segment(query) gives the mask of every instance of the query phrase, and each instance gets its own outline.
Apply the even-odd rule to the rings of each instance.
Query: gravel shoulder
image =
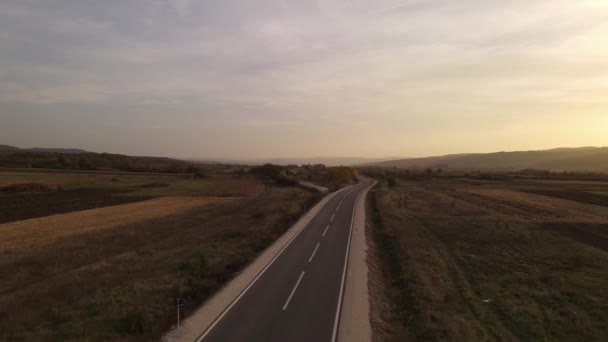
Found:
[[[371,182],[369,186],[362,192],[357,200],[352,230],[351,247],[349,253],[349,257],[343,303],[341,313],[338,337],[338,341],[342,342],[371,341],[371,330],[369,314],[370,310],[368,283],[368,269],[367,260],[368,248],[366,238],[366,196],[370,189],[374,186],[375,182]]]

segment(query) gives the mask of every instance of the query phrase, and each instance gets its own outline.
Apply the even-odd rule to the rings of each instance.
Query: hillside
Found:
[[[295,165],[318,164],[323,164],[329,166],[339,166],[343,165],[346,166],[367,163],[371,163],[385,161],[389,158],[377,159],[372,159],[357,157],[311,157],[309,158],[277,158],[265,160],[258,160],[257,163],[270,163],[280,165]]]
[[[36,148],[27,149],[27,151],[38,152],[46,152],[57,153],[72,154],[93,153],[85,150],[73,148],[42,148],[34,147]]]
[[[32,168],[78,170],[113,171],[148,172],[179,173],[192,171],[192,162],[162,157],[151,157],[129,156],[117,154],[101,153],[96,153],[78,149],[50,148],[44,148],[22,149],[7,145],[0,145],[0,167],[15,168]]]
[[[88,151],[80,149],[72,148],[42,148],[38,147],[30,148],[21,148],[9,145],[0,144],[0,151],[19,151],[42,152],[59,153],[70,154],[93,153],[93,152]]]
[[[14,151],[19,150],[19,148],[12,146],[8,145],[4,145],[0,144],[0,151]]]
[[[196,159],[189,159],[197,162],[206,163],[214,162],[219,163],[241,165],[260,165],[268,163],[278,165],[307,165],[322,164],[328,166],[348,166],[375,163],[395,159],[395,157],[391,158],[374,158],[352,157],[302,157],[300,158],[276,158],[254,159],[226,159],[218,158]]]
[[[366,166],[409,168],[427,168],[427,167],[448,169],[511,170],[515,171],[525,169],[539,169],[557,171],[573,171],[608,172],[608,147],[584,147],[580,148],[561,148],[548,150],[534,151],[502,152],[482,154],[462,154],[423,158],[416,158],[396,160],[367,164]]]

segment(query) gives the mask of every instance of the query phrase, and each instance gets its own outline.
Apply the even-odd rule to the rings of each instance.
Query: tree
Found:
[[[261,166],[258,166],[251,168],[250,173],[267,177],[271,178],[275,178],[279,177],[283,168],[280,166],[268,163]]]
[[[61,168],[63,169],[67,169],[69,168],[69,164],[68,162],[63,155],[59,155],[58,160],[58,162]]]
[[[84,170],[91,170],[92,168],[92,167],[85,157],[81,156],[80,155],[78,165],[79,169]]]
[[[357,179],[358,175],[358,170],[348,167],[342,166],[337,167],[331,167],[327,168],[327,174],[328,178],[331,182],[340,183],[349,183],[352,181]]]
[[[431,168],[427,168],[425,171],[427,175],[430,175],[428,176],[432,175],[433,171],[433,169]]]

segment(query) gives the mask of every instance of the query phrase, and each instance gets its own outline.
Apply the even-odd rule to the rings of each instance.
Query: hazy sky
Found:
[[[25,147],[77,147],[97,151],[189,157],[223,157],[234,158],[326,156],[420,156],[450,153],[549,148],[561,146],[608,145],[608,0],[315,0],[219,0],[215,1],[175,0],[1,0],[0,5],[0,142]]]

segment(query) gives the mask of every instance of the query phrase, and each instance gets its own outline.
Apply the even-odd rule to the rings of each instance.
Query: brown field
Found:
[[[382,183],[369,195],[369,233],[374,237],[370,262],[372,301],[372,324],[375,341],[434,340],[490,341],[505,340],[536,341],[558,340],[608,341],[608,210],[603,193],[608,191],[608,183],[567,181],[495,181],[431,179],[414,181],[398,180],[394,188]],[[593,199],[584,194],[593,194]]]
[[[196,180],[177,175],[82,174],[72,177],[63,173],[37,173],[22,177],[0,173],[0,185],[29,182],[42,183],[62,189],[44,193],[2,194],[6,204],[0,208],[2,217],[10,217],[0,227],[0,341],[144,341],[157,339],[175,320],[174,298],[179,296],[185,299],[184,315],[191,312],[283,232],[317,199],[317,195],[298,188],[272,186],[263,181],[246,176],[218,176]],[[55,202],[71,190],[78,194],[69,200]],[[19,218],[6,214],[13,209],[21,213]],[[40,208],[54,206],[59,209],[44,212]]]
[[[19,171],[0,169],[0,187],[26,183],[41,184],[49,188],[50,192],[26,193],[0,193],[0,223],[64,213],[140,201],[157,197],[170,196],[225,197],[252,197],[264,195],[268,190],[268,184],[246,175],[234,176],[223,175],[194,180],[191,175],[149,174],[134,173],[44,171],[36,170]]]

